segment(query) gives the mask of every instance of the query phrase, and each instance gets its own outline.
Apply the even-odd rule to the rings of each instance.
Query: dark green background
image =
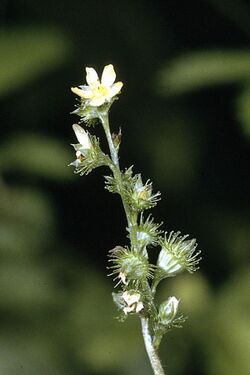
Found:
[[[134,165],[135,172],[141,172],[144,179],[152,178],[155,190],[161,190],[162,199],[153,212],[156,221],[164,221],[166,230],[178,230],[197,239],[203,258],[200,271],[192,276],[184,274],[163,283],[159,291],[159,302],[173,295],[182,299],[182,311],[190,317],[182,330],[171,331],[162,344],[160,356],[170,375],[221,375],[246,374],[249,367],[247,352],[249,340],[249,248],[250,238],[249,185],[250,97],[250,8],[246,1],[102,1],[12,1],[2,0],[0,7],[0,96],[1,130],[0,165],[1,170],[0,221],[0,310],[1,338],[0,374],[7,375],[150,374],[137,319],[131,318],[122,324],[114,319],[117,314],[111,298],[113,282],[106,277],[107,251],[115,246],[126,244],[125,220],[119,199],[103,189],[105,169],[97,169],[86,177],[78,177],[68,165],[75,157],[70,144],[75,142],[71,125],[79,119],[71,113],[77,100],[69,88],[85,82],[84,66],[93,66],[100,74],[105,64],[112,63],[115,67],[118,79],[124,82],[122,93],[111,109],[111,127],[116,132],[121,125],[123,134],[120,157],[122,168]],[[102,148],[108,150],[99,126],[90,130],[102,138]],[[156,258],[157,251],[152,249],[152,258]]]

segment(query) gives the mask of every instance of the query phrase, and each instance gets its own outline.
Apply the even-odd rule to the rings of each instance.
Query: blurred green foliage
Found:
[[[70,125],[75,121],[66,114],[75,108],[69,87],[82,79],[83,65],[102,66],[110,62],[117,66],[119,77],[125,84],[122,97],[112,112],[112,125],[123,125],[122,164],[126,166],[134,162],[136,171],[153,178],[154,185],[162,191],[163,198],[156,210],[156,215],[164,218],[168,230],[178,227],[197,236],[203,255],[200,273],[191,276],[184,274],[161,284],[160,302],[173,294],[180,299],[183,311],[189,318],[182,330],[171,331],[161,347],[161,358],[171,375],[193,374],[202,375],[247,374],[249,365],[247,350],[250,338],[249,323],[249,209],[249,162],[250,97],[249,93],[250,59],[247,36],[205,2],[190,4],[186,2],[136,1],[119,4],[115,1],[42,2],[36,5],[29,0],[2,5],[0,16],[3,23],[0,40],[1,147],[0,152],[0,282],[1,350],[0,375],[59,375],[151,374],[140,333],[139,322],[134,318],[120,324],[111,296],[113,284],[105,275],[107,250],[126,241],[120,204],[103,190],[100,170],[86,178],[75,177],[67,165],[75,158],[69,144],[73,139]]]
[[[52,29],[32,27],[25,27],[27,28],[4,30],[4,36],[0,37],[0,49],[1,53],[0,68],[0,96],[9,94],[23,86],[29,84],[30,81],[36,79],[44,73],[61,65],[69,55],[70,49],[70,45],[68,40],[64,34]]]
[[[66,149],[60,140],[49,137],[48,136],[31,134],[24,134],[17,136],[13,136],[4,143],[0,151],[0,160],[1,170],[5,172],[11,169],[12,171],[26,173],[57,180],[62,180],[72,178],[72,171],[67,167],[72,157],[70,150]]]
[[[238,97],[236,111],[237,109],[237,117],[242,127],[244,134],[248,137],[250,137],[250,86],[246,86],[246,87],[241,93]]]
[[[223,51],[221,49],[217,51],[210,50],[198,51],[178,58],[172,61],[167,68],[161,71],[158,78],[160,89],[167,94],[179,94],[204,87],[230,83],[246,82],[246,80],[250,80],[250,50]]]

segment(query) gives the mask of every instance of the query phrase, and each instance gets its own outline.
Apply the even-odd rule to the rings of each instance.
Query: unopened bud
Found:
[[[159,308],[159,315],[160,321],[162,324],[167,325],[171,323],[175,318],[177,314],[178,310],[179,300],[178,300],[174,297],[169,297],[168,300],[162,303]]]

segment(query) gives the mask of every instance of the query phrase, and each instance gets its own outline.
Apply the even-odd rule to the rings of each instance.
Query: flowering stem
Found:
[[[155,375],[166,375],[164,371],[157,352],[153,345],[152,338],[150,334],[149,327],[149,319],[144,317],[141,317],[141,321],[142,331],[145,347],[152,367],[154,374]]]
[[[122,201],[126,215],[127,220],[129,229],[130,231],[130,235],[132,232],[132,228],[137,222],[137,215],[133,215],[126,201],[123,191],[123,185],[121,172],[120,168],[119,163],[118,153],[114,145],[111,134],[109,125],[109,121],[108,114],[106,113],[100,116],[100,117],[105,133],[109,147],[111,158],[113,163],[111,167],[113,173],[118,185]],[[134,236],[132,234],[131,239],[132,241]]]
[[[128,224],[129,230],[130,235],[131,245],[136,247],[137,241],[135,231],[133,231],[133,227],[137,225],[137,215],[130,208],[126,201],[124,194],[122,175],[119,164],[118,152],[114,145],[110,131],[108,114],[104,112],[100,117],[105,133],[109,147],[111,158],[113,163],[110,166],[118,185]],[[149,318],[141,317],[142,332],[147,353],[154,373],[154,375],[165,375],[165,374],[156,350],[153,344],[153,340],[150,333],[149,326]],[[152,294],[151,288],[148,283],[147,284],[148,293]]]
[[[103,126],[108,143],[112,160],[114,164],[120,172],[119,164],[119,160],[117,151],[113,143],[113,142],[110,130],[108,114],[106,112],[100,116],[101,121]]]

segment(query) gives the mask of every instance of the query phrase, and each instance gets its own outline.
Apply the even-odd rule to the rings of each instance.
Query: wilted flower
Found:
[[[120,91],[123,85],[120,81],[115,83],[116,75],[112,64],[108,64],[110,65],[105,66],[103,70],[102,76],[100,81],[97,73],[94,68],[86,67],[86,80],[89,85],[84,85],[77,87],[71,88],[72,92],[79,96],[83,99],[86,100],[86,104],[93,107],[98,107],[106,103],[111,102],[112,98],[116,96]]]
[[[144,307],[142,302],[140,301],[141,295],[138,293],[131,293],[127,291],[125,291],[122,295],[122,297],[124,300],[126,304],[126,305],[123,309],[123,310],[125,314],[126,315],[131,312],[139,313]]]

